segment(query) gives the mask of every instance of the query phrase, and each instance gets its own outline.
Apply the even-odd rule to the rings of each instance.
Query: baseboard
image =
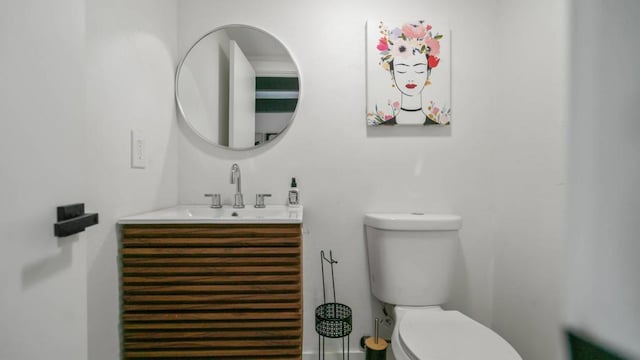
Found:
[[[365,353],[361,351],[352,351],[349,355],[349,360],[365,360]],[[325,353],[325,360],[342,360],[342,352],[333,352],[331,353]],[[303,353],[302,360],[317,360],[319,359],[317,351],[313,353]]]

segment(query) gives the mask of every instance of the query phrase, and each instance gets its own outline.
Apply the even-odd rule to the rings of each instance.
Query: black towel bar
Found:
[[[54,224],[54,235],[58,237],[63,237],[75,234],[84,231],[86,227],[98,224],[98,213],[84,213],[84,203],[79,203],[77,204],[73,204],[57,207],[57,223]]]

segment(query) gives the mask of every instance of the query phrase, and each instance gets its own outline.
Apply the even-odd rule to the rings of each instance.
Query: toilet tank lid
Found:
[[[364,223],[368,226],[380,229],[387,230],[427,231],[449,231],[461,229],[462,221],[461,216],[453,214],[441,214],[414,212],[412,213],[369,213],[365,214]]]

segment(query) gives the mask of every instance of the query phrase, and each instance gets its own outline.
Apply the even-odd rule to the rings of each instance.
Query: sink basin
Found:
[[[226,205],[218,209],[211,208],[206,205],[181,205],[172,207],[126,217],[119,219],[119,224],[157,224],[164,223],[179,224],[200,223],[223,224],[257,224],[302,223],[302,218],[303,210],[302,206],[296,208],[292,208],[284,205],[269,205],[265,208],[255,208],[251,205],[241,209],[236,209],[229,205]]]

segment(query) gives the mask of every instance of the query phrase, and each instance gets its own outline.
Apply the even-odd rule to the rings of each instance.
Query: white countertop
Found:
[[[253,205],[246,205],[245,208],[238,209],[234,208],[230,205],[225,205],[221,208],[217,209],[212,208],[207,205],[180,205],[176,206],[120,218],[118,224],[298,224],[302,223],[303,215],[303,207],[290,207],[283,205],[267,205],[266,208],[254,208]]]

